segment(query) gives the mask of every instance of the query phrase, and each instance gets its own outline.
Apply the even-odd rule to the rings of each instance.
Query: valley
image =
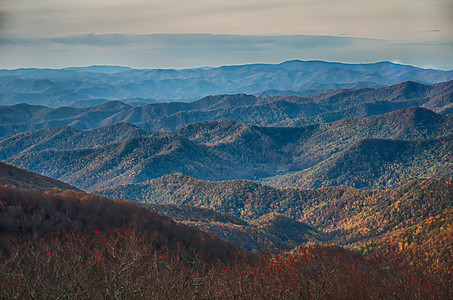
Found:
[[[218,294],[237,299],[235,284],[249,286],[248,296],[264,290],[270,299],[273,292],[280,291],[282,299],[315,291],[329,298],[351,278],[350,294],[365,290],[366,298],[400,298],[410,293],[416,300],[427,293],[419,282],[430,281],[437,299],[451,294],[452,221],[453,177],[453,76],[451,71],[428,70],[384,62],[360,65],[317,62],[288,61],[277,65],[250,65],[200,69],[168,70],[139,70],[127,68],[97,67],[50,70],[0,70],[0,257],[0,266],[18,278],[0,272],[0,279],[18,289],[0,291],[0,296],[18,296],[32,285],[42,287],[38,294],[43,296],[52,282],[30,275],[42,273],[72,285],[64,279],[75,275],[83,289],[73,295],[110,295],[111,285],[133,294],[124,284],[132,282],[136,271],[144,278],[136,289],[146,298],[144,287],[167,299],[173,289],[179,295],[200,282],[200,293],[209,298]],[[266,280],[285,289],[266,289]],[[167,286],[169,278],[175,278],[173,287]],[[93,281],[106,292],[93,289]],[[25,264],[34,270],[24,272]],[[197,298],[199,291],[188,294]]]
[[[264,127],[242,124],[228,120],[193,123],[172,132],[148,132],[131,124],[124,123],[83,131],[65,127],[20,134],[0,140],[0,148],[7,163],[62,180],[85,190],[91,190],[119,184],[136,183],[173,173],[183,173],[197,178],[210,180],[250,179],[257,180],[283,173],[296,172],[292,175],[265,182],[275,186],[298,187],[316,187],[336,185],[347,185],[360,188],[394,188],[421,176],[453,176],[451,165],[452,149],[449,133],[453,132],[453,120],[451,115],[441,115],[423,108],[408,108],[381,115],[360,119],[345,119],[331,123],[319,123],[297,127]],[[337,177],[338,168],[351,170],[347,177]],[[297,182],[300,176],[305,177],[303,185]],[[357,165],[362,158],[364,166]],[[399,166],[399,170],[391,171],[395,166]],[[368,172],[367,178],[362,176],[363,172]],[[363,178],[364,182],[359,183],[359,177]],[[388,149],[383,153],[381,149]]]

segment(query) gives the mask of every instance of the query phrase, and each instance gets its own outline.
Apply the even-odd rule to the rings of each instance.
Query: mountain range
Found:
[[[113,198],[122,198],[141,202],[144,206],[186,224],[214,233],[231,242],[239,243],[247,250],[290,248],[305,242],[330,242],[352,245],[358,249],[387,248],[383,234],[409,226],[424,228],[427,216],[443,220],[439,215],[450,208],[444,200],[450,194],[439,194],[439,188],[449,190],[448,178],[452,176],[453,81],[429,85],[408,81],[385,87],[364,87],[331,91],[301,96],[297,93],[281,95],[268,91],[257,96],[246,94],[208,96],[194,102],[142,103],[111,101],[94,106],[62,107],[55,108],[25,104],[0,107],[0,159],[10,164],[62,180],[68,184],[5,164],[1,165],[0,183],[21,188],[91,190]],[[398,193],[398,199],[416,198],[418,202],[433,198],[417,194],[427,184],[430,192],[438,197],[434,209],[426,204],[409,221],[385,210],[383,202],[392,205],[392,195]],[[353,212],[352,199],[361,205],[380,199],[377,207],[363,207],[356,212],[369,221],[376,212],[387,217],[375,220],[379,228],[363,224],[347,213],[338,215],[344,208],[336,200]],[[62,71],[87,73],[87,77],[102,74],[109,76],[135,71],[130,69],[88,68]],[[48,70],[52,76],[64,76],[57,70]],[[38,77],[41,70],[25,70]],[[395,189],[388,191],[362,191],[358,190]],[[448,179],[432,179],[411,181],[423,177]],[[393,232],[394,236],[404,236],[405,232]],[[359,230],[359,223],[369,229]],[[318,189],[327,186],[335,186],[329,189]],[[186,175],[169,175],[180,172]]]
[[[83,102],[88,106],[110,100],[120,100],[133,103],[138,102],[151,103],[157,101],[192,101],[210,95],[245,93],[259,95],[305,95],[316,94],[322,91],[346,88],[358,88],[387,86],[410,80],[425,84],[430,84],[453,80],[453,71],[445,71],[424,69],[387,62],[382,62],[367,64],[348,64],[317,61],[307,61],[293,60],[277,64],[257,64],[219,67],[215,68],[171,69],[134,69],[121,67],[97,66],[81,68],[51,69],[32,69],[0,70],[0,105],[9,105],[17,103],[25,103],[37,105],[58,106],[74,104],[79,107]]]
[[[453,191],[453,178],[415,180],[397,189],[384,191],[363,191],[345,187],[314,189],[278,189],[245,180],[215,182],[203,181],[180,174],[163,176],[145,183],[125,185],[102,190],[95,192],[109,197],[135,200],[138,205],[157,213],[150,215],[154,226],[158,225],[163,234],[177,235],[187,229],[177,226],[169,220],[159,220],[159,214],[168,216],[175,221],[213,233],[225,240],[237,244],[250,251],[290,249],[301,243],[313,242],[318,243],[332,242],[358,249],[364,253],[376,253],[384,251],[400,251],[404,248],[422,254],[429,248],[434,252],[426,255],[427,259],[445,259],[451,251],[445,241],[450,239],[451,199]],[[88,232],[94,228],[98,231],[106,226],[105,222],[126,222],[134,219],[133,214],[141,213],[133,204],[118,200],[109,204],[110,200],[79,192],[62,191],[62,189],[75,189],[70,186],[61,186],[61,182],[1,163],[2,174],[0,184],[9,184],[1,188],[3,193],[0,202],[7,217],[2,219],[3,228],[9,232],[18,231],[46,234],[46,230],[51,230],[56,234],[64,233],[65,228],[76,225]],[[53,211],[60,211],[54,227],[40,222],[36,215]],[[16,224],[19,206],[23,207],[27,226],[19,228]],[[217,247],[215,239],[208,237],[208,247]],[[117,210],[129,211],[132,215],[118,214]],[[36,190],[54,189],[51,193],[41,193]],[[16,219],[9,218],[15,210]],[[105,208],[93,209],[97,204]],[[188,234],[204,235],[192,231]]]
[[[174,298],[365,299],[451,299],[453,294],[452,260],[453,248],[453,71],[428,70],[386,62],[367,64],[346,64],[296,60],[273,65],[265,64],[174,70],[138,70],[125,67],[97,66],[77,68],[0,70],[0,252],[0,298],[103,298]]]
[[[209,96],[190,103],[177,102],[161,103],[138,106],[133,106],[117,101],[106,102],[100,105],[84,108],[66,107],[50,108],[42,106],[23,104],[8,106],[0,106],[0,138],[9,136],[25,131],[54,128],[61,126],[70,126],[76,129],[86,130],[110,125],[121,122],[133,123],[143,129],[154,131],[171,131],[194,122],[230,119],[240,123],[263,126],[298,126],[306,124],[331,122],[346,118],[361,118],[386,113],[408,107],[423,107],[442,114],[451,113],[453,98],[453,81],[432,85],[424,85],[413,82],[405,82],[393,86],[374,89],[363,89],[339,90],[306,97],[290,96],[257,97],[244,94]]]
[[[221,213],[208,209],[188,206],[156,204],[139,204],[140,206],[156,213],[152,216],[157,219],[164,215],[179,223],[198,228],[205,232],[214,233],[222,239],[240,246],[247,251],[259,252],[263,249],[275,251],[277,249],[291,249],[300,244],[308,242],[318,242],[323,240],[322,234],[306,224],[280,214],[271,213],[263,216],[254,222],[249,222],[229,214]],[[94,203],[99,200],[91,195],[83,194],[77,189],[60,181],[2,163],[0,163],[0,191],[4,192],[3,198],[4,202],[0,202],[0,207],[6,207],[4,223],[0,222],[0,226],[3,230],[0,234],[0,252],[2,243],[1,236],[11,231],[35,232],[47,233],[31,225],[31,220],[37,217],[32,215],[22,216],[25,220],[19,221],[28,224],[19,229],[19,224],[11,224],[8,215],[8,205],[25,206],[28,214],[34,214],[33,210],[42,211],[38,207],[42,205],[45,206],[44,211],[52,209],[53,201],[60,201],[59,197],[66,198],[63,202],[73,198],[83,198]],[[100,228],[105,227],[102,220],[93,221],[91,216],[83,221],[85,227],[93,227]],[[64,221],[55,223],[52,232],[68,230],[69,225],[66,216]],[[175,231],[175,224],[165,220],[158,222],[166,224],[162,230]],[[51,190],[55,194],[50,196],[50,203],[45,204],[48,199],[43,199],[44,195],[36,191],[47,191]],[[79,203],[72,203],[72,209],[79,210]],[[25,202],[32,202],[36,209],[30,209],[30,204]],[[107,198],[100,201],[104,205],[108,204]],[[16,198],[16,203],[11,203],[11,198]],[[64,207],[57,207],[56,210],[62,210]],[[74,190],[79,193],[69,193]],[[178,229],[184,231],[184,226]],[[205,233],[197,233],[201,236]]]
[[[314,124],[297,127],[262,127],[241,124],[228,120],[194,123],[168,133],[148,133],[132,125],[124,123],[86,131],[78,131],[68,127],[19,134],[0,141],[0,149],[6,162],[49,176],[54,177],[86,190],[98,189],[114,185],[141,182],[164,175],[179,172],[202,179],[219,180],[242,178],[247,179],[265,179],[277,175],[283,175],[302,170],[316,174],[306,168],[328,168],[342,162],[341,170],[356,170],[354,154],[367,161],[368,168],[374,168],[382,163],[382,170],[369,178],[364,178],[368,184],[353,182],[369,169],[348,173],[348,181],[337,178],[335,172],[319,172],[324,176],[334,176],[336,181],[319,177],[301,184],[295,180],[270,178],[269,183],[276,185],[316,187],[327,185],[340,185],[349,184],[361,188],[387,188],[399,186],[418,176],[451,176],[451,139],[443,136],[453,132],[453,120],[451,115],[440,115],[423,108],[409,108],[382,115],[360,119],[346,119],[331,123]],[[394,172],[391,167],[392,162],[404,166],[404,171]],[[395,139],[388,141],[364,142],[363,139],[390,139]],[[387,149],[385,158],[380,152],[379,143]],[[398,152],[403,148],[409,151],[404,155]],[[424,142],[405,141],[418,139]],[[370,155],[371,151],[375,151],[376,155]],[[414,159],[416,155],[420,156],[418,160]]]

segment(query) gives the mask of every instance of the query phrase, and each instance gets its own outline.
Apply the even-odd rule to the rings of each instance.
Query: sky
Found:
[[[423,67],[448,70],[453,69],[453,0],[248,0],[76,0],[0,0],[0,68],[17,68],[24,67],[57,68],[73,66],[102,65],[120,65],[138,68],[181,68],[252,63],[276,63],[291,59],[336,61],[358,63],[389,61]]]

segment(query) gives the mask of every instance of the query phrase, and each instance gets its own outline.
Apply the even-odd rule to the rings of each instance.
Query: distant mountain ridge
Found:
[[[53,128],[63,126],[70,126],[77,129],[91,129],[110,125],[121,122],[133,123],[143,129],[153,131],[170,131],[195,122],[229,119],[246,124],[264,126],[297,126],[314,123],[334,122],[343,118],[360,118],[383,114],[400,109],[412,107],[423,107],[442,114],[448,114],[453,108],[453,81],[428,86],[412,82],[407,82],[383,88],[373,89],[339,90],[308,97],[288,96],[277,96],[260,98],[252,95],[242,94],[209,96],[190,103],[176,102],[141,105],[131,105],[116,101],[107,102],[100,105],[84,108],[69,107],[49,108],[42,106],[23,104],[8,106],[0,106],[0,138],[9,136],[26,131]]]
[[[32,69],[0,70],[0,105],[10,105],[20,103],[51,106],[67,105],[81,101],[104,99],[109,100],[125,100],[133,98],[141,98],[162,101],[192,101],[212,94],[232,94],[241,93],[271,95],[286,95],[293,92],[297,95],[313,95],[321,91],[351,88],[378,87],[391,85],[411,80],[426,84],[431,84],[453,80],[453,71],[445,71],[424,69],[387,62],[363,64],[351,64],[316,61],[291,60],[278,64],[258,64],[226,66],[214,68],[170,69],[133,69],[125,67],[107,66],[96,66],[77,68],[55,69]]]

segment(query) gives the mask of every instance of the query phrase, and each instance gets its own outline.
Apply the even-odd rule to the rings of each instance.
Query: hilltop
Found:
[[[362,139],[392,139],[417,140],[438,138],[453,131],[453,119],[451,115],[440,115],[423,108],[408,108],[386,114],[360,119],[347,119],[325,124],[315,124],[296,127],[263,127],[241,124],[231,120],[211,121],[190,124],[170,133],[148,133],[131,125],[124,123],[89,131],[79,131],[66,127],[56,130],[46,130],[17,135],[0,142],[0,147],[8,163],[63,180],[82,189],[97,189],[120,184],[143,182],[147,180],[168,174],[178,172],[202,179],[215,180],[238,179],[258,179],[291,173],[313,167],[319,168],[318,164],[339,155],[347,156],[355,149],[355,153],[368,144]],[[447,160],[435,159],[436,165],[428,167],[427,162],[407,169],[406,173],[392,179],[395,185],[404,183],[416,176],[449,176],[448,168],[449,138],[444,138],[437,141],[420,143],[420,147],[432,147],[436,144],[446,146],[437,150],[444,149],[443,156]],[[393,157],[393,163],[398,164],[412,162],[401,155]],[[370,182],[369,187],[392,187],[391,182],[376,184]],[[372,164],[380,164],[379,156],[374,156]],[[419,159],[431,159],[434,152],[427,154]],[[398,145],[402,143],[415,143],[412,141],[402,141]],[[384,170],[383,177],[391,174]]]
[[[246,221],[230,214],[217,212],[206,208],[183,205],[138,203],[139,205],[163,215],[168,216],[174,220],[184,224],[196,227],[201,230],[213,233],[224,240],[238,245],[248,251],[253,251],[257,253],[263,250],[277,252],[283,250],[289,250],[299,245],[309,242],[323,242],[324,239],[323,234],[306,224],[280,214],[271,213],[260,218],[254,221]]]
[[[332,122],[345,118],[360,118],[378,115],[409,107],[423,107],[442,114],[448,114],[451,110],[453,81],[430,85],[425,85],[413,82],[405,82],[392,86],[373,89],[363,89],[338,90],[310,96],[284,96],[258,97],[244,93],[210,96],[189,103],[181,102],[160,103],[137,105],[127,104],[116,100],[107,102],[96,106],[78,108],[74,107],[62,107],[54,108],[37,105],[23,104],[17,104],[9,106],[0,106],[0,137],[6,137],[25,131],[54,128],[61,126],[70,126],[76,129],[91,129],[110,125],[121,122],[128,122],[150,131],[172,131],[194,122],[211,121],[230,119],[240,123],[262,126],[297,126],[314,123]]]

